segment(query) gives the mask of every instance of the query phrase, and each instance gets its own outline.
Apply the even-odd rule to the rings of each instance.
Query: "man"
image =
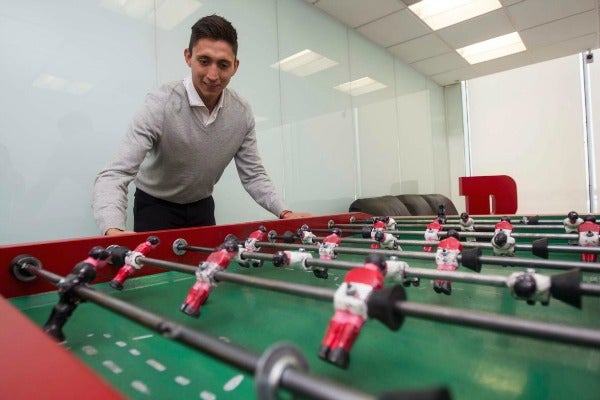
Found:
[[[189,46],[184,52],[185,60],[191,70],[191,76],[182,81],[168,83],[149,95],[143,108],[135,117],[116,156],[96,178],[93,207],[96,221],[102,233],[109,235],[124,233],[125,225],[128,184],[135,179],[134,230],[138,232],[162,229],[215,225],[214,212],[213,189],[229,162],[234,159],[243,186],[258,204],[281,218],[305,217],[309,214],[289,212],[276,190],[263,166],[257,150],[254,118],[248,103],[227,86],[239,67],[237,56],[237,32],[230,22],[219,16],[213,15],[202,18],[193,26]]]

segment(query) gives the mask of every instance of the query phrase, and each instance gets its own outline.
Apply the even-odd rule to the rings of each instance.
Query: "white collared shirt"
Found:
[[[196,90],[193,84],[191,76],[187,76],[183,81],[184,86],[186,90],[189,100],[190,108],[191,106],[193,111],[201,120],[206,127],[216,120],[219,111],[223,106],[223,102],[224,96],[221,95],[217,104],[211,114]]]

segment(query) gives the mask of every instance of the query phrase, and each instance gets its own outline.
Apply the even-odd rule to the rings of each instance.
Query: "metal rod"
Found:
[[[600,347],[600,330],[578,327],[572,327],[483,312],[472,311],[404,301],[395,303],[394,308],[403,315],[473,327],[496,332],[512,333],[517,335],[587,347]],[[141,309],[140,321],[147,322],[146,326],[163,333],[176,340],[189,340],[184,343],[200,347],[209,354],[224,358],[234,365],[252,372],[256,364],[250,365],[250,359],[257,360],[256,356],[240,348],[247,355],[243,359],[237,356],[231,345],[172,322]],[[287,290],[280,290],[279,285],[283,282],[273,281],[262,287],[262,281],[270,280],[220,272],[215,277],[221,281],[236,276],[231,282],[241,283],[287,293]],[[75,289],[84,298],[95,301],[100,298],[100,304],[111,309],[113,304],[125,303],[124,309],[137,313],[138,308],[91,289],[80,286]],[[315,288],[309,285],[292,284],[295,288],[294,294],[300,294],[320,300],[331,301],[336,293],[333,289],[320,288],[316,293]],[[139,256],[139,263],[160,267],[168,265],[163,261]],[[281,386],[290,389],[282,378]],[[182,264],[178,270],[182,270],[190,266]],[[355,398],[340,394],[337,398]],[[32,266],[31,270],[42,271]],[[109,297],[109,301],[104,302],[104,297]],[[188,335],[199,340],[190,340]],[[167,262],[169,265],[178,263]],[[179,334],[182,330],[186,334]]]
[[[478,312],[402,301],[395,304],[395,310],[405,315],[421,318],[455,323],[461,325],[499,332],[511,333],[524,336],[573,344],[581,346],[600,347],[600,330],[577,327],[570,327],[556,324],[534,321],[513,317],[483,312]],[[263,288],[280,292],[288,293],[287,289],[281,289],[282,282],[222,272],[214,276],[219,280],[224,280]],[[319,288],[316,292],[314,287],[307,285],[285,283],[294,287],[294,294],[300,294],[320,300],[332,300],[335,292],[331,289]],[[140,257],[137,261],[158,267],[166,265],[164,261]],[[271,281],[264,285],[264,281]]]
[[[600,247],[596,246],[587,247],[567,245],[548,245],[547,248],[549,252],[572,253],[589,253],[600,254]],[[419,246],[437,246],[440,241],[408,240],[399,239],[394,242],[400,245]],[[349,238],[343,237],[341,240],[342,243],[369,244],[379,243],[372,239]],[[464,247],[476,247],[489,249],[493,249],[491,243],[479,242],[464,242]],[[531,244],[515,244],[515,250],[521,250],[532,251],[533,245]],[[322,241],[324,237],[315,237],[315,240]]]
[[[430,223],[437,217],[433,216],[429,219],[417,219],[407,218],[407,216],[389,216],[403,223],[414,223],[418,224],[423,223]],[[474,216],[473,218],[475,222],[484,223],[497,223],[500,219],[500,215],[497,219],[485,219],[487,218],[480,219]],[[551,224],[557,224],[563,227],[563,220],[559,219],[543,219],[539,221],[541,222]],[[357,224],[367,224],[374,222],[371,220],[355,220],[350,223]],[[520,222],[524,217],[518,217],[510,216],[511,220],[520,221],[512,225],[527,225]],[[459,223],[460,220],[455,218],[447,218],[447,222],[452,223]],[[527,216],[527,218],[531,218],[531,216]]]
[[[185,344],[250,373],[254,373],[260,357],[241,347],[218,339],[175,322],[168,319],[85,286],[79,285],[73,288],[78,296],[125,316],[138,323],[168,338]],[[375,396],[369,395],[328,380],[291,368],[287,368],[282,375],[279,383],[281,387],[303,395],[309,395],[313,398],[330,400],[339,399],[366,400],[374,400]],[[30,273],[48,280],[56,284],[62,277],[31,265],[23,266]],[[179,264],[177,271],[187,271],[189,267],[193,270],[196,268]],[[331,300],[331,294],[327,300]]]
[[[544,234],[538,233],[516,233],[514,232],[510,235],[516,238],[540,238],[557,239],[574,240],[578,239],[578,235],[574,234],[548,233]],[[460,232],[460,237],[492,238],[494,232]],[[396,235],[404,236],[405,235],[416,235],[423,236],[425,231],[408,231],[388,230],[384,230],[384,232]],[[318,228],[316,229],[311,229],[312,232],[320,232],[331,233],[331,229]],[[355,230],[350,229],[346,230],[343,230],[343,233],[362,234],[362,230]],[[445,236],[446,232],[443,231],[439,232],[439,236]]]
[[[539,230],[550,229],[564,230],[564,225],[523,225],[513,224],[514,232],[523,229]],[[368,226],[372,228],[373,224],[359,224],[356,223],[352,224],[335,224],[331,227],[336,227],[342,229],[350,229]],[[421,227],[425,229],[427,223],[406,223],[396,223],[396,228],[416,228]],[[477,224],[473,226],[475,230],[495,230],[495,224]],[[444,229],[454,229],[458,230],[462,227],[458,224],[443,224]]]
[[[524,266],[528,268],[535,267],[553,269],[565,269],[578,268],[583,271],[600,272],[600,263],[595,263],[572,261],[559,261],[536,259],[532,259],[513,257],[487,256],[479,256],[479,260],[484,264],[519,266]],[[374,252],[387,256],[395,256],[401,258],[431,260],[435,260],[435,253],[417,252],[395,250],[355,248],[339,246],[335,248],[335,252],[341,254],[346,254],[367,255]],[[256,245],[260,247],[270,247],[284,249],[295,249],[318,250],[318,246],[308,246],[293,244],[258,242]],[[458,260],[461,261],[461,255]]]
[[[407,277],[416,277],[430,279],[438,279],[469,283],[474,283],[498,287],[507,287],[507,277],[500,275],[481,274],[469,272],[455,271],[440,271],[432,269],[409,267],[404,270]],[[335,269],[348,270],[362,266],[362,263],[333,260],[307,259],[305,262],[308,267],[322,267]],[[581,295],[600,296],[600,285],[580,283]],[[272,261],[273,255],[256,252],[246,252],[241,254],[243,259],[255,259],[267,261]],[[196,246],[186,246],[185,250],[198,251],[206,251],[208,248],[201,250]],[[192,273],[194,271],[185,269],[179,272],[184,272]],[[166,264],[169,262],[162,262]]]
[[[534,338],[538,338],[596,348],[600,347],[600,330],[552,324],[488,313],[468,311],[446,307],[409,302],[397,302],[394,307],[400,312],[418,318],[450,323],[498,332],[510,333]]]

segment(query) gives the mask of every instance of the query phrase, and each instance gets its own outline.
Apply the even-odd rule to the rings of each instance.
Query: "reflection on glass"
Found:
[[[186,18],[200,8],[202,4],[196,0],[156,0],[156,13],[154,8],[155,4],[155,0],[103,0],[100,5],[112,11],[152,24],[156,22],[158,28],[169,31],[173,29]]]
[[[278,62],[271,65],[272,68],[278,68],[283,71],[288,72],[300,77],[304,77],[329,68],[338,64],[338,62],[332,60],[308,49],[302,51],[292,55]]]
[[[75,82],[47,73],[43,73],[36,78],[32,83],[32,86],[37,88],[79,95],[89,92],[93,87],[92,83],[84,82]]]
[[[337,86],[334,88],[343,92],[348,93],[353,96],[356,96],[375,91],[388,87],[382,83],[375,80],[369,77],[364,77],[362,78],[344,83]]]

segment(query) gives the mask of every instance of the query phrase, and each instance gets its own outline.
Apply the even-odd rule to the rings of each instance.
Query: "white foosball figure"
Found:
[[[512,257],[515,253],[515,246],[516,242],[514,238],[506,233],[502,230],[499,230],[493,237],[491,241],[494,256],[507,256]]]
[[[547,276],[536,274],[534,269],[527,269],[527,271],[514,273],[509,276],[507,280],[507,285],[514,297],[521,300],[525,300],[530,305],[534,305],[537,301],[544,305],[548,305],[550,298],[551,278]]]
[[[563,225],[566,233],[569,234],[579,234],[578,227],[584,222],[577,212],[571,211],[563,221]],[[571,239],[567,242],[571,245],[578,245],[578,239]]]
[[[459,223],[461,231],[466,232],[475,232],[474,225],[474,218],[470,217],[468,213],[464,212],[462,214],[461,212]],[[466,239],[467,242],[473,242],[477,239],[473,236],[467,236]]]

